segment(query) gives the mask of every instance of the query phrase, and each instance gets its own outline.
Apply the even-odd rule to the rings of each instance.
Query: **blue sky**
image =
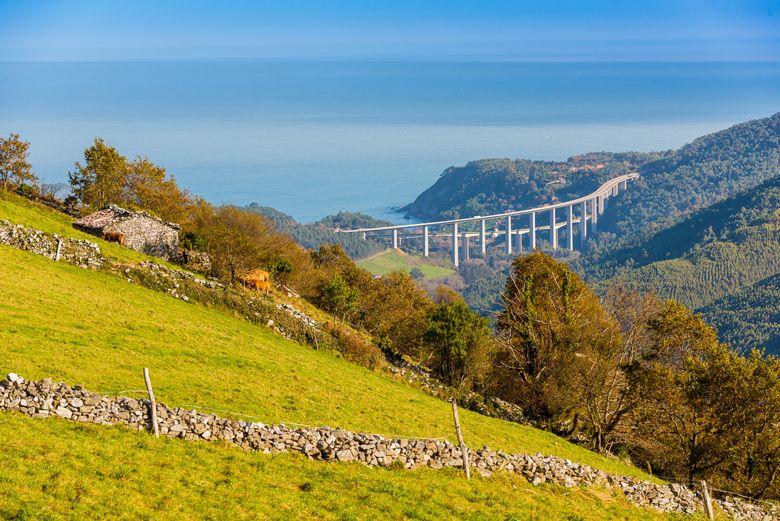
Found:
[[[239,58],[396,59],[573,60],[772,60],[780,59],[780,0],[661,0],[543,1],[381,0],[315,1],[311,0],[255,1],[174,1],[0,0],[0,60],[73,60]]]

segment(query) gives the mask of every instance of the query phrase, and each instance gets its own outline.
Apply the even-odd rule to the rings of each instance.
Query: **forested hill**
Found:
[[[705,319],[718,329],[720,338],[739,350],[744,351],[757,347],[765,348],[768,353],[780,355],[780,273],[725,297],[700,310]]]
[[[662,154],[634,154],[593,153],[571,158],[565,162],[534,161],[521,159],[486,159],[469,162],[465,166],[448,168],[433,185],[418,196],[416,200],[402,209],[408,215],[423,219],[442,219],[491,214],[571,198],[591,191],[606,180],[636,169],[639,165],[662,156]]]
[[[277,229],[292,236],[299,244],[307,248],[316,249],[325,244],[339,244],[350,257],[357,259],[369,256],[386,248],[385,244],[369,239],[364,239],[358,234],[345,234],[334,232],[333,229],[338,228],[346,229],[387,225],[392,224],[360,213],[340,212],[335,215],[326,217],[313,223],[304,224],[298,222],[291,216],[273,208],[252,203],[246,209],[262,215],[274,223]]]
[[[630,171],[639,171],[642,177],[616,201],[600,224],[603,231],[619,232],[620,242],[610,241],[614,247],[636,244],[656,231],[672,224],[688,214],[755,185],[777,174],[780,167],[780,112],[770,117],[746,122],[700,138],[674,151],[651,153],[593,153],[574,157],[563,163],[524,160],[488,159],[471,162],[464,166],[447,168],[435,183],[404,209],[408,214],[420,218],[445,218],[502,212],[586,194],[605,180]]]
[[[700,138],[657,160],[644,163],[640,169],[641,177],[615,203],[600,224],[602,230],[616,231],[623,240],[612,245],[637,243],[655,232],[676,222],[686,215],[756,185],[780,173],[780,112],[770,117],[746,122]]]
[[[653,291],[666,298],[673,298],[692,308],[706,308],[707,317],[722,328],[721,334],[739,347],[761,347],[754,340],[770,340],[780,305],[776,290],[777,285],[775,277],[780,271],[780,175],[753,188],[694,213],[677,224],[656,234],[636,247],[616,251],[594,263],[577,266],[592,279],[600,280],[603,287],[619,284],[645,291]],[[748,330],[752,333],[735,341],[735,332]],[[719,312],[729,312],[731,317],[718,317]]]

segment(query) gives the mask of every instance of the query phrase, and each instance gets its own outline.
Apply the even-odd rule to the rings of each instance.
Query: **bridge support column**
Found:
[[[558,241],[556,225],[556,209],[554,208],[550,210],[550,238],[551,246],[553,250],[557,250],[558,245]]]
[[[598,206],[599,205],[597,196],[591,200],[591,232],[595,234],[597,230],[598,216],[599,215]]]
[[[364,232],[362,232],[362,239],[365,240],[366,240],[366,233]]]
[[[423,231],[424,246],[423,247],[424,253],[424,257],[429,257],[429,230],[428,226],[424,226]]]
[[[619,195],[619,184],[615,184],[612,191],[612,195],[615,196]]]
[[[531,251],[535,250],[537,246],[536,241],[536,221],[535,214],[533,211],[530,215],[530,247]]]
[[[587,202],[585,201],[580,204],[581,209],[580,226],[580,236],[581,248],[584,248],[585,243],[587,235]]]
[[[464,260],[470,260],[470,250],[469,237],[468,235],[465,231],[463,234],[463,254]]]
[[[480,243],[481,255],[483,258],[486,257],[486,220],[482,219],[480,227]]]
[[[523,252],[523,234],[519,231],[518,230],[517,236],[517,240],[516,251],[520,254],[524,253]]]
[[[506,250],[508,255],[512,255],[512,220],[511,216],[507,216],[506,229]]]
[[[628,180],[624,180],[620,183],[620,187],[622,191],[628,190],[627,189]]]
[[[452,259],[453,265],[457,268],[459,265],[459,247],[458,240],[459,236],[458,229],[458,222],[453,223],[452,248]]]
[[[393,229],[393,247],[394,249],[398,249],[398,231],[397,229]]]
[[[574,251],[574,206],[569,204],[568,209],[567,236],[567,246],[569,251]]]
[[[606,205],[606,193],[603,194],[597,197],[597,198],[599,205],[599,210],[598,212],[600,215],[604,213]]]

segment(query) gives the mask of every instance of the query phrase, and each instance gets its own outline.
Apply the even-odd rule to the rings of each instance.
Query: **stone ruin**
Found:
[[[165,221],[143,211],[132,211],[112,205],[99,211],[77,220],[73,224],[74,228],[102,237],[108,234],[116,234],[121,235],[126,246],[137,251],[168,260],[175,260],[180,255],[178,246],[180,225]]]

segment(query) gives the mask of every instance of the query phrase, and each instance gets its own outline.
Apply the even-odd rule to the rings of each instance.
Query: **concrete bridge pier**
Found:
[[[599,210],[598,212],[600,215],[604,213],[606,205],[606,194],[601,194],[603,195],[597,196],[597,199],[599,203]]]
[[[567,246],[569,251],[574,251],[574,205],[569,205],[568,208],[567,234]]]
[[[424,252],[424,257],[429,257],[429,227],[424,225],[423,230],[423,234],[424,244],[423,248]]]
[[[517,236],[517,240],[516,251],[520,254],[524,253],[523,252],[523,235],[522,233],[518,231]]]
[[[362,232],[362,239],[365,240],[366,240],[366,233],[364,232]]]
[[[556,209],[552,208],[550,211],[550,237],[551,245],[553,250],[557,250],[558,245],[558,241],[556,225]]]
[[[512,217],[507,215],[506,224],[506,250],[508,255],[512,255]]]
[[[585,243],[587,235],[587,203],[586,201],[581,203],[580,231],[580,236],[581,248],[584,248]]]
[[[398,231],[397,229],[393,229],[393,249],[398,249]]]
[[[591,232],[596,234],[597,229],[598,217],[599,213],[598,208],[598,198],[596,197],[591,200]]]
[[[470,260],[470,251],[469,238],[468,234],[464,232],[463,235],[463,252],[464,260]]]
[[[625,191],[627,189],[628,181],[626,180],[624,180],[620,182],[620,187],[621,191]]]
[[[530,247],[531,251],[535,250],[537,246],[536,241],[536,221],[535,214],[533,211],[530,215]]]
[[[458,222],[453,223],[452,248],[452,262],[456,269],[459,265],[459,247],[458,240],[459,236],[458,229]]]
[[[481,255],[484,259],[486,256],[486,220],[482,218],[480,225],[480,243]]]

